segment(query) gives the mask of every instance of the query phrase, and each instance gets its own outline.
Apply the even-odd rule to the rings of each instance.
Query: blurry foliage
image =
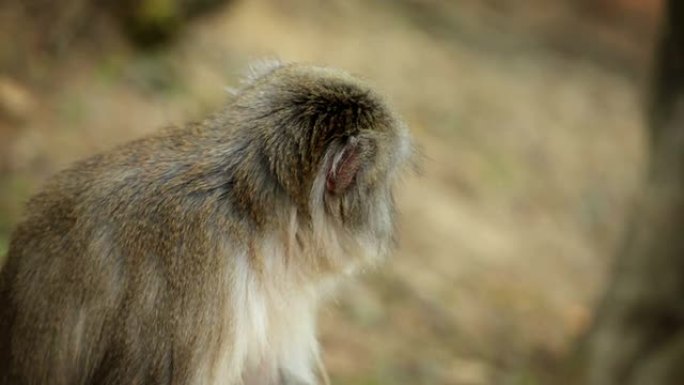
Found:
[[[669,0],[656,55],[650,102],[650,154],[648,174],[612,271],[609,284],[597,313],[597,318],[589,337],[587,383],[593,385],[681,385],[684,378],[684,302],[684,153],[684,4],[679,0]]]
[[[538,0],[447,0],[377,0],[382,3],[402,9],[403,16],[437,38],[448,40],[456,38],[473,46],[491,50],[535,50],[542,46],[574,56],[586,57],[618,71],[632,75],[639,74],[644,65],[648,64],[649,54],[643,49],[648,46],[661,10],[661,0],[564,0],[560,1]],[[528,39],[519,39],[526,35]]]
[[[124,25],[124,29],[133,40],[144,45],[152,45],[166,41],[171,37],[176,35],[180,29],[184,15],[181,9],[179,2],[174,0],[146,0],[138,1],[131,0],[118,2],[116,7],[120,14]]]
[[[113,2],[112,7],[122,22],[123,28],[127,35],[136,43],[143,46],[154,46],[165,43],[180,33],[187,22],[191,18],[212,10],[229,0],[123,0]]]
[[[183,87],[181,83],[183,79],[178,70],[175,63],[162,53],[152,53],[140,56],[126,68],[123,74],[123,78],[142,91],[148,93],[155,94],[160,93],[171,94],[175,92],[181,92]]]
[[[180,34],[192,18],[213,11],[230,0],[62,0],[58,1],[44,0],[0,1],[0,33],[4,35],[0,52],[0,68],[11,71],[14,75],[23,75],[35,78],[44,67],[37,62],[60,57],[65,55],[81,43],[93,47],[100,47],[99,41],[111,40],[111,32],[119,30],[136,45],[145,48],[157,47],[167,43]]]

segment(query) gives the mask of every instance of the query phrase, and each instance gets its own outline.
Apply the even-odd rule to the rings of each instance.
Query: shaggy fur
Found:
[[[394,207],[391,186],[413,151],[407,130],[376,93],[356,79],[337,70],[293,64],[270,63],[252,72],[223,111],[201,122],[135,141],[77,163],[53,178],[27,205],[26,216],[12,235],[7,262],[0,276],[0,385],[239,384],[316,383],[312,368],[319,351],[315,333],[315,315],[319,300],[337,278],[386,254],[392,248]]]

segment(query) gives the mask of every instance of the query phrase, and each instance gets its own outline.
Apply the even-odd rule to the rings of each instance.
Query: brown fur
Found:
[[[323,191],[325,221],[338,230],[340,239],[366,237],[381,246],[391,241],[392,231],[383,227],[375,205],[388,203],[390,222],[392,209],[390,185],[394,171],[400,164],[401,124],[371,89],[342,72],[293,64],[277,64],[254,76],[222,111],[205,121],[138,140],[82,161],[55,176],[26,206],[26,216],[12,234],[7,261],[0,276],[0,385],[36,385],[193,384],[200,366],[216,367],[222,349],[231,345],[231,286],[238,273],[230,250],[246,249],[250,268],[264,282],[282,279],[268,274],[269,258],[284,258],[308,284],[341,274],[346,264],[328,257],[328,245],[316,240],[312,195],[316,181],[351,137],[358,138],[361,165],[350,188],[341,192]],[[272,233],[285,250],[281,256],[265,255],[264,238]],[[342,245],[353,262],[357,247]],[[297,220],[294,234],[286,230],[293,217]]]

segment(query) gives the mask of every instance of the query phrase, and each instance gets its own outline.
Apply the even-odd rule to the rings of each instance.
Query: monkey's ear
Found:
[[[337,195],[345,192],[351,185],[354,181],[356,175],[361,165],[362,160],[360,154],[360,147],[358,138],[354,137],[349,137],[341,148],[333,155],[332,160],[328,163],[326,175],[326,188],[329,193]]]

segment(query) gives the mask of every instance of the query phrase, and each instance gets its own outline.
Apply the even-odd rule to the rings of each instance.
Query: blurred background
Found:
[[[23,203],[48,177],[72,161],[164,127],[198,119],[219,108],[226,99],[224,87],[236,84],[248,63],[264,56],[340,67],[368,80],[393,103],[410,125],[426,156],[422,175],[409,177],[399,190],[401,248],[385,265],[342,287],[341,293],[322,312],[320,335],[333,384],[459,384],[562,384],[558,371],[592,323],[594,307],[607,283],[608,271],[645,168],[647,149],[643,101],[653,44],[662,8],[661,0],[185,0],[98,0],[5,0],[0,2],[0,255],[4,255],[12,226],[20,219]]]

